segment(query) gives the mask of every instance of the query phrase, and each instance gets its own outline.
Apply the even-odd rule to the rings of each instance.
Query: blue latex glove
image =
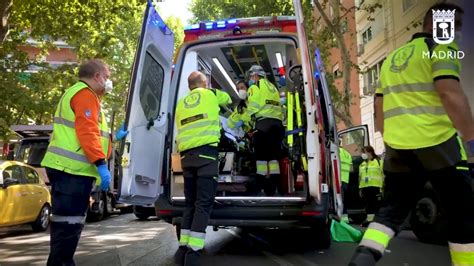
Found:
[[[466,143],[469,150],[468,152],[472,155],[474,155],[474,140],[471,140]]]
[[[243,126],[243,122],[244,121],[240,120],[236,123],[235,128],[235,129],[239,129],[238,128]]]
[[[117,132],[116,132],[115,136],[115,140],[121,140],[125,138],[128,134],[129,132],[125,130],[124,124],[123,123]]]
[[[111,175],[108,168],[106,164],[103,164],[98,166],[98,172],[101,179],[101,190],[106,191],[110,190],[109,189],[111,179]]]

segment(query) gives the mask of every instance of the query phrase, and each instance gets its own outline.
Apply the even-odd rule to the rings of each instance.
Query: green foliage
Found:
[[[261,0],[257,1],[253,0],[216,0],[212,1],[204,0],[193,0],[191,4],[191,10],[194,16],[192,20],[193,23],[200,21],[206,21],[229,18],[251,17],[277,15],[292,15],[294,14],[291,0]]]
[[[0,114],[0,137],[7,138],[9,134],[9,126],[13,124],[22,124],[31,123],[44,124],[51,123],[53,113],[61,94],[77,80],[77,65],[74,59],[70,63],[55,69],[43,61],[50,51],[60,49],[54,42],[60,40],[73,47],[78,63],[90,58],[100,58],[110,65],[114,87],[113,93],[105,97],[104,110],[111,111],[118,111],[123,118],[124,104],[129,83],[131,68],[141,25],[142,17],[146,2],[142,0],[116,0],[112,2],[105,0],[91,0],[87,1],[79,0],[19,0],[13,2],[8,22],[10,30],[5,40],[0,46],[0,56],[3,60],[0,66],[0,98],[2,102]],[[32,50],[30,40],[35,40],[34,48],[38,53],[37,57],[28,56],[25,48]],[[36,66],[37,72],[25,74],[32,66]]]
[[[183,42],[184,38],[184,27],[180,19],[176,17],[172,16],[169,16],[165,21],[166,25],[171,29],[174,35],[174,52],[176,53]]]

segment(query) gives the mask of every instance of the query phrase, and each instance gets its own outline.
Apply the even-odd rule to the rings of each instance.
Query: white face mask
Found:
[[[366,153],[362,153],[361,156],[363,160],[367,160],[368,159],[368,155]]]
[[[239,98],[243,100],[245,100],[247,97],[247,91],[243,90],[239,90]]]
[[[111,80],[109,79],[108,78],[105,82],[104,87],[106,93],[108,93],[112,92],[113,88],[113,84]]]

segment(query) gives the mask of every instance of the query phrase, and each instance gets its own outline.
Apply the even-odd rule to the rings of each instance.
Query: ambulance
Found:
[[[321,248],[330,247],[329,221],[332,216],[342,216],[342,204],[338,150],[338,137],[331,99],[325,77],[325,71],[318,51],[310,51],[305,31],[301,2],[294,0],[295,16],[282,16],[241,18],[204,22],[186,27],[184,42],[173,61],[173,34],[150,3],[146,6],[141,35],[135,57],[127,103],[125,124],[129,134],[123,141],[123,173],[120,190],[120,202],[143,206],[154,204],[157,217],[174,225],[179,235],[182,214],[185,204],[183,177],[176,141],[177,130],[175,120],[176,103],[189,92],[187,78],[195,70],[201,71],[209,77],[211,87],[221,89],[229,94],[236,105],[239,100],[235,84],[239,79],[245,79],[245,74],[251,65],[257,64],[263,67],[269,80],[282,92],[290,96],[286,113],[294,118],[294,123],[288,118],[287,134],[284,145],[289,155],[281,160],[282,176],[278,193],[274,196],[267,196],[255,190],[255,176],[252,166],[251,152],[241,149],[239,145],[246,140],[225,131],[223,127],[219,150],[220,169],[218,189],[209,223],[215,229],[234,226],[257,228],[307,228],[309,237]],[[360,126],[343,131],[339,137],[359,149],[368,144],[367,126]]]

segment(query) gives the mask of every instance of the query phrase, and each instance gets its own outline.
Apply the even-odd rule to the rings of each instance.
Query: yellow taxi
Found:
[[[3,227],[30,223],[34,231],[45,231],[49,225],[49,218],[51,211],[51,196],[49,191],[38,171],[26,164],[14,161],[0,161],[0,227]]]

